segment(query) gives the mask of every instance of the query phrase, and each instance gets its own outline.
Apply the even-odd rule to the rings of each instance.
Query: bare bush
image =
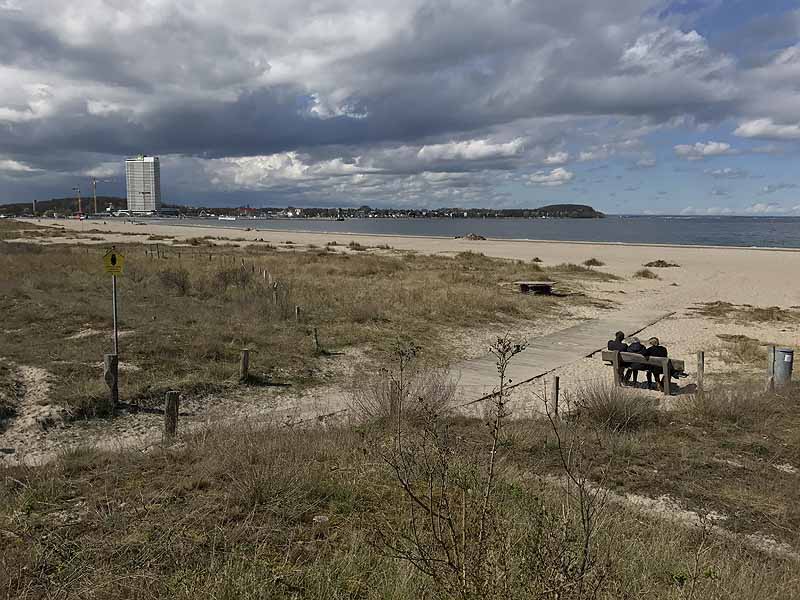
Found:
[[[606,264],[604,262],[598,259],[593,257],[583,262],[583,265],[587,267],[598,267],[603,266]]]

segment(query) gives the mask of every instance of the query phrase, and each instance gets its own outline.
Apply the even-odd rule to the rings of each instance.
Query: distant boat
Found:
[[[334,220],[339,221],[345,221],[345,218],[343,217],[338,217]]]
[[[234,216],[220,216],[219,215],[218,220],[223,221],[235,221],[238,219]]]

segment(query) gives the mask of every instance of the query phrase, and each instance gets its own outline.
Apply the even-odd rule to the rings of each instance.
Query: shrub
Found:
[[[657,422],[658,418],[658,413],[653,400],[635,391],[615,386],[609,382],[585,387],[577,391],[574,403],[579,415],[598,425],[614,431],[634,431]]]
[[[542,259],[541,260],[538,256],[531,259],[532,264],[533,263],[539,263],[543,262]]]
[[[647,279],[659,279],[658,275],[648,269],[640,269],[634,273],[634,278]]]
[[[178,295],[184,296],[188,294],[191,288],[191,281],[189,272],[183,268],[169,269],[159,271],[158,276],[161,284],[166,288],[175,290]]]
[[[600,267],[605,265],[606,264],[602,261],[598,259],[594,258],[590,258],[582,263],[587,267]]]
[[[348,248],[349,248],[355,251],[366,251],[367,249],[366,247],[357,242],[353,241],[352,241],[348,244]]]
[[[643,265],[644,267],[655,268],[666,268],[679,267],[680,265],[673,263],[668,262],[661,259],[649,262]]]

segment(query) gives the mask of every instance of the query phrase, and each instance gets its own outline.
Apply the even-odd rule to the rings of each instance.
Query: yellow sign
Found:
[[[124,256],[112,248],[111,250],[107,251],[103,258],[104,266],[106,272],[113,275],[121,275],[123,271],[124,261]]]

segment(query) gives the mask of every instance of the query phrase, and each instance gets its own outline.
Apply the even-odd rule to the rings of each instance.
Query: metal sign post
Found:
[[[117,289],[116,280],[117,276],[122,274],[124,262],[124,257],[112,247],[103,257],[105,271],[112,275],[112,300],[113,322],[113,354],[105,356],[104,366],[105,365],[104,378],[111,391],[111,409],[112,413],[119,399],[118,388],[118,364],[119,358],[118,327]]]

